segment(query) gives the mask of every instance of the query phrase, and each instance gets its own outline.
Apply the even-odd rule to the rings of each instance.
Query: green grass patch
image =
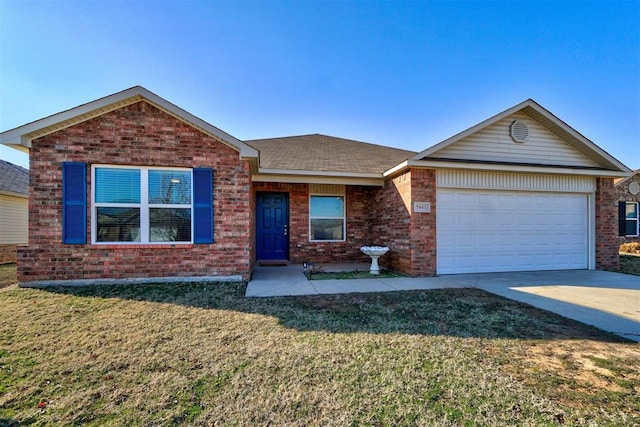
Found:
[[[244,298],[245,285],[208,283],[41,289],[4,288],[0,293],[0,424],[74,425],[210,425],[219,423],[237,425],[413,425],[445,426],[472,425],[632,425],[640,423],[640,353],[637,345],[583,324],[475,289],[462,289],[280,298]]]
[[[640,255],[636,255],[626,254],[620,253],[620,272],[625,274],[638,275],[640,276]]]
[[[17,283],[16,274],[16,263],[10,264],[0,264],[0,287],[1,288]]]

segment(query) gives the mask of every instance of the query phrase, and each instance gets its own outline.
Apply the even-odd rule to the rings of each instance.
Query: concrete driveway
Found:
[[[571,270],[559,271],[470,274],[439,276],[442,280],[471,288],[476,287],[501,296],[526,303],[599,328],[636,341],[640,342],[640,276],[636,276],[604,271]]]

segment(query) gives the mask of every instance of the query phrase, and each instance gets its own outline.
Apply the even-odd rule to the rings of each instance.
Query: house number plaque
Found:
[[[415,213],[430,213],[431,211],[431,203],[429,202],[420,202],[414,201],[413,204],[413,209]]]

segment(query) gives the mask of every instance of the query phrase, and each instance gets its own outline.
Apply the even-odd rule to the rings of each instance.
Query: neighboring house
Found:
[[[0,160],[0,264],[12,263],[16,261],[17,247],[27,244],[28,238],[28,201],[29,171],[26,169],[3,160]]]
[[[616,180],[615,185],[619,224],[618,227],[619,243],[640,242],[640,168],[627,178]]]
[[[392,250],[380,260],[385,266],[414,276],[477,272],[612,268],[619,266],[613,179],[631,175],[627,167],[532,100],[525,101],[420,153],[320,135],[241,141],[139,86],[1,133],[0,142],[31,153],[30,246],[19,250],[18,273],[20,281],[177,276],[217,276],[221,279],[249,280],[254,265],[259,261],[320,262],[368,261],[359,250],[362,245],[384,244]]]

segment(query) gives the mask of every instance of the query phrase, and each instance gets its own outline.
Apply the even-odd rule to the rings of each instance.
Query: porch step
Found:
[[[257,261],[260,266],[285,266],[289,265],[289,261],[287,260],[265,260],[261,261]]]

